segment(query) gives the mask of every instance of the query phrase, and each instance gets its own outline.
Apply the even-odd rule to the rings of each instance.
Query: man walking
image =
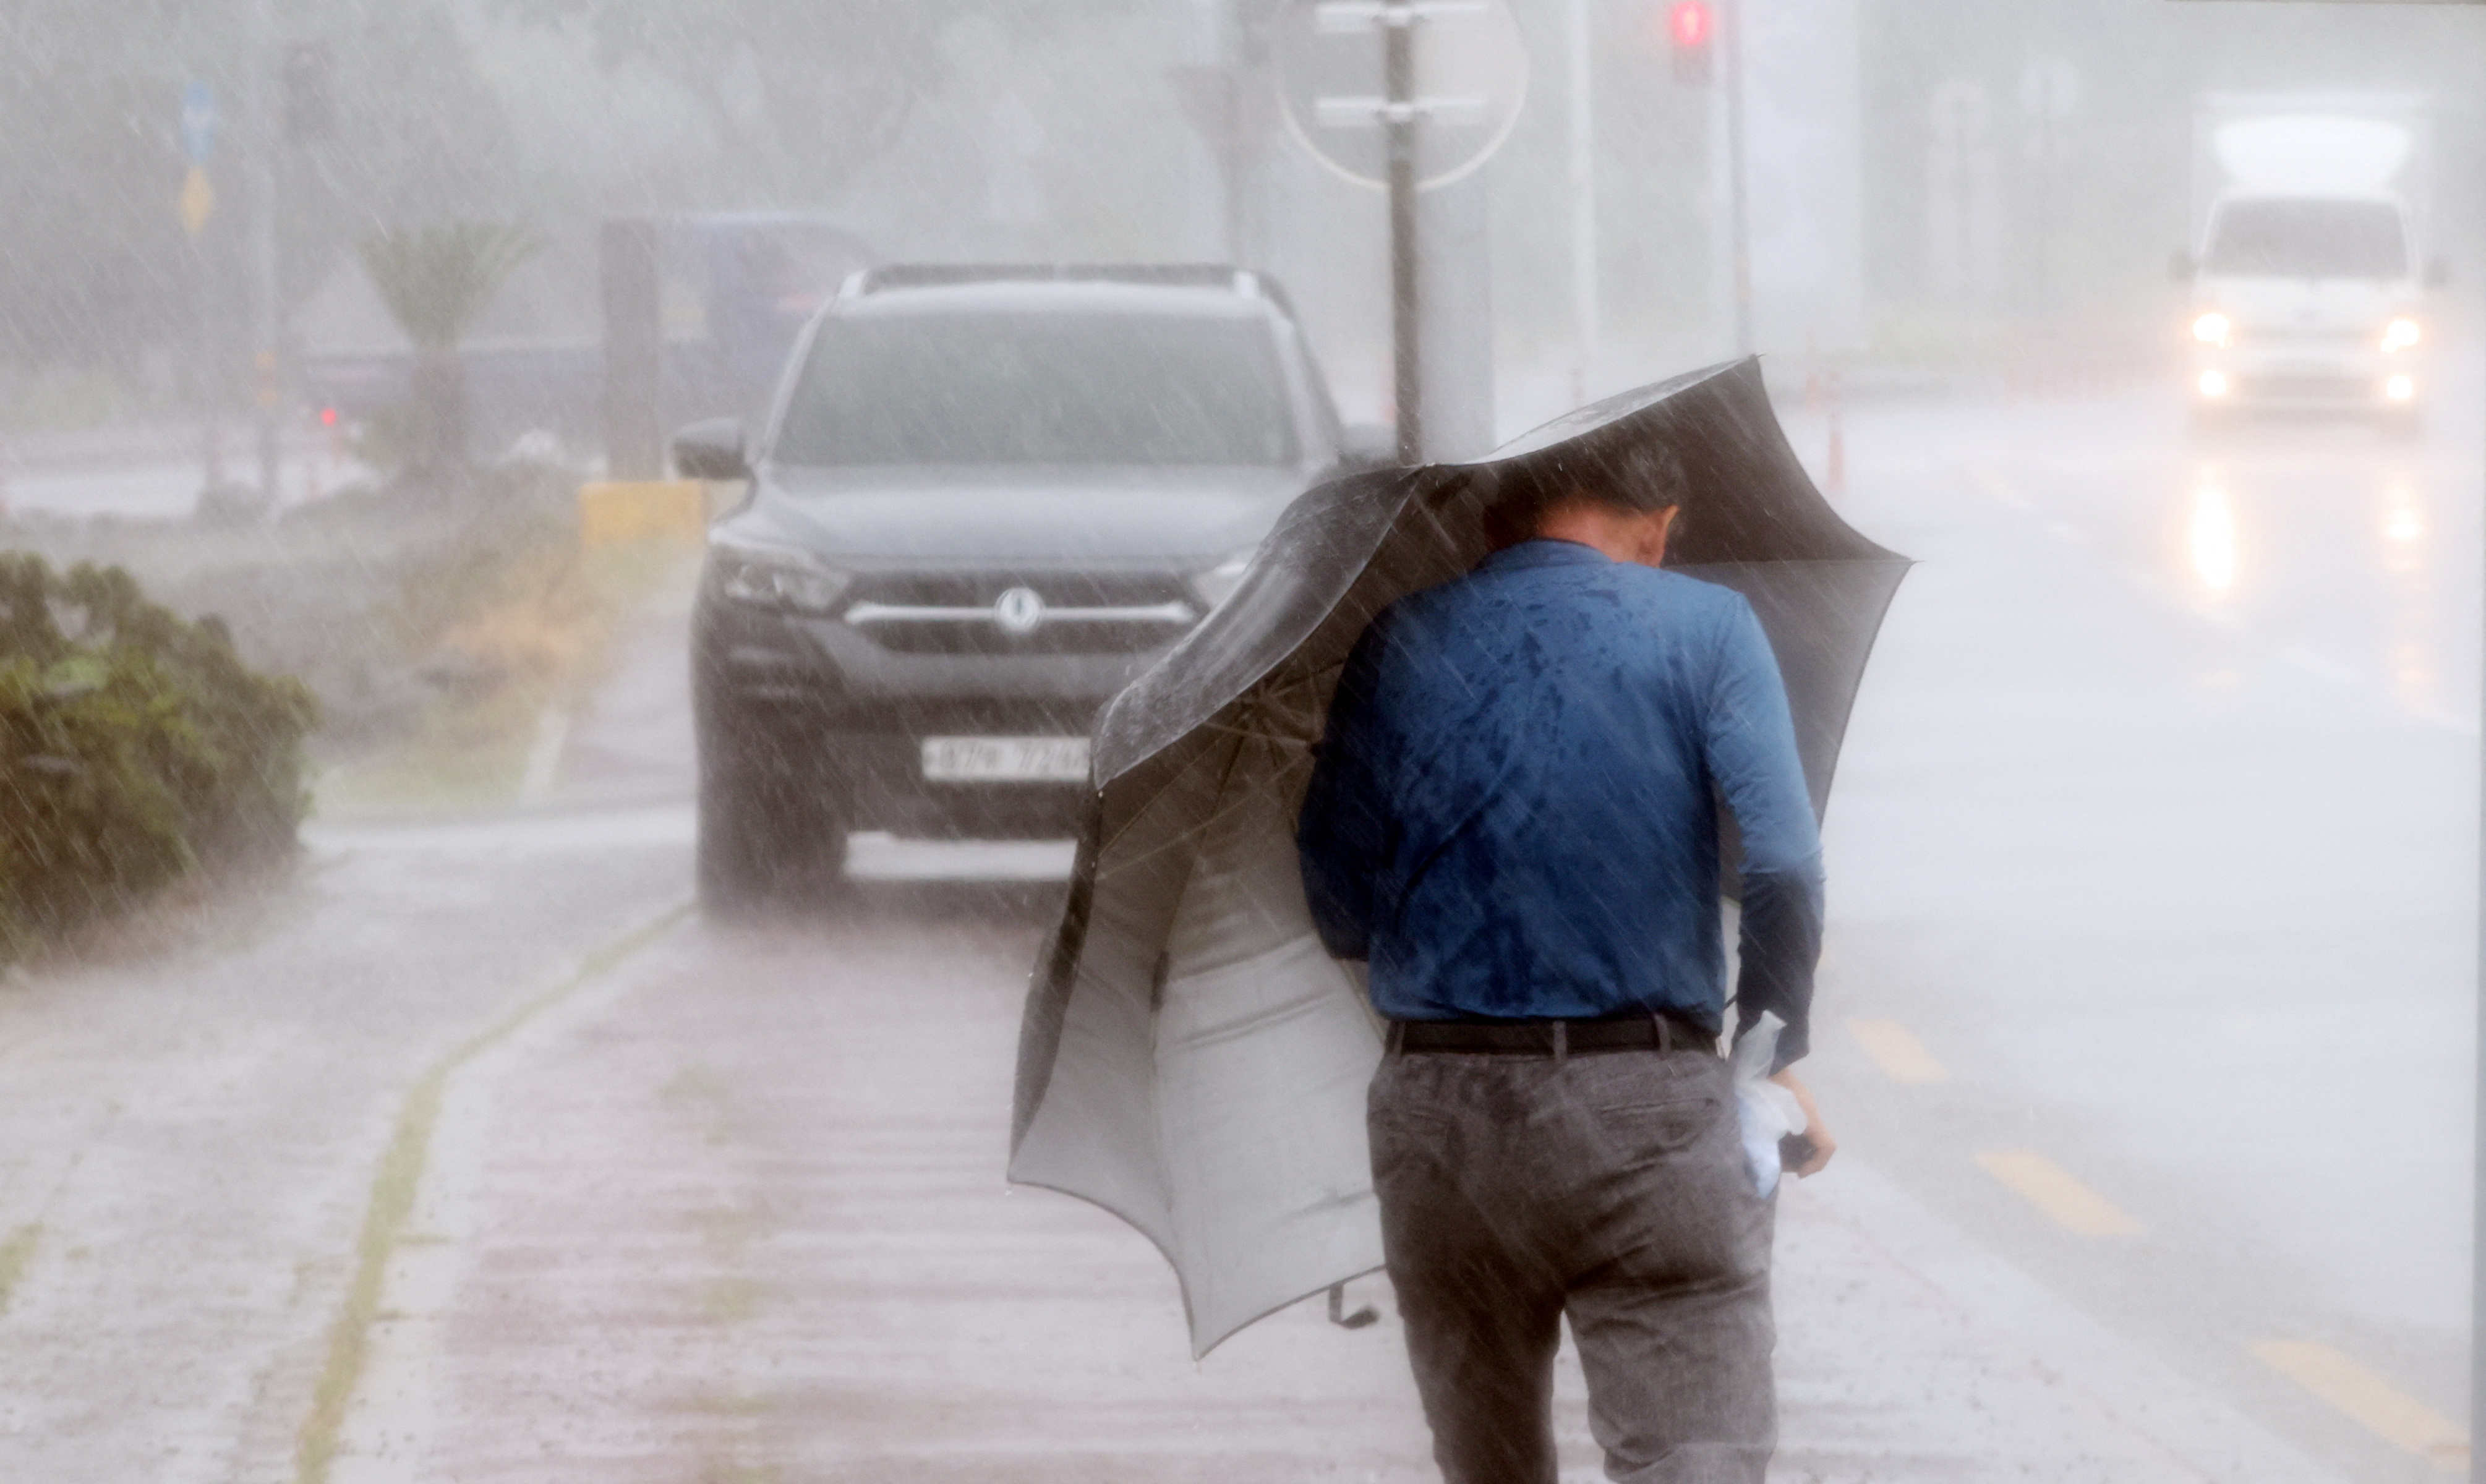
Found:
[[[1631,1484],[1762,1481],[1776,1437],[1768,1281],[1773,1205],[1756,1195],[1743,1159],[1728,1064],[1717,1053],[1726,1005],[1716,801],[1731,810],[1741,840],[1740,1025],[1772,1010],[1784,1022],[1774,1071],[1812,1106],[1784,1065],[1803,1055],[1822,910],[1819,845],[1782,686],[1765,635],[1742,596],[1659,567],[1687,482],[1674,454],[1652,447],[1609,462],[1598,483],[1537,488],[1499,506],[1517,539],[1462,578],[1397,601],[1373,620],[1346,662],[1300,820],[1298,841],[1310,906],[1332,954],[1368,961],[1373,1007],[1391,1023],[1388,1053],[1369,1089],[1368,1125],[1386,1253],[1439,1464],[1449,1484],[1555,1484],[1550,1391],[1561,1319],[1568,1315],[1588,1384],[1591,1424],[1612,1478]],[[1807,1175],[1834,1147],[1815,1115]]]

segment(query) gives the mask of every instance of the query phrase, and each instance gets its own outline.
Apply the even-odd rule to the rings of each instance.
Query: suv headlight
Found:
[[[2388,354],[2414,346],[2418,344],[2421,337],[2421,326],[2414,317],[2394,317],[2388,325],[2380,342],[2380,348]]]
[[[837,600],[850,584],[850,575],[820,563],[803,552],[790,549],[719,542],[712,545],[709,559],[714,580],[723,595],[734,600],[784,611],[825,617],[832,615]]]
[[[1193,574],[1190,580],[1194,591],[1211,611],[1222,605],[1239,587],[1256,554],[1256,549],[1234,554],[1208,570]]]

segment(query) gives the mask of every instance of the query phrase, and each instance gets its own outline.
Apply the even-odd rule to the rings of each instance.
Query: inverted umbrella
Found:
[[[1625,393],[1545,425],[1478,463],[1390,470],[1342,479],[1306,493],[1284,513],[1229,599],[1106,708],[1091,741],[1092,796],[1063,918],[1034,975],[1021,1032],[1009,1179],[1086,1197],[1154,1240],[1177,1273],[1197,1356],[1258,1317],[1381,1265],[1380,1237],[1364,1131],[1365,1089],[1383,1047],[1356,966],[1329,958],[1303,897],[1293,832],[1332,692],[1352,643],[1389,602],[1467,572],[1489,552],[1488,512],[1514,477],[1595,488],[1618,451],[1656,442],[1677,451],[1691,482],[1668,566],[1742,591],[1767,630],[1787,687],[1814,811],[1821,811],[1864,659],[1908,562],[1856,534],[1822,499],[1785,441],[1752,358]]]

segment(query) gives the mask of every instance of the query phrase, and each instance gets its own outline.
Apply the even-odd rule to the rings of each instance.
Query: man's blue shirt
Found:
[[[1692,578],[1611,560],[1587,545],[1540,538],[1498,553],[1461,579],[1407,596],[1378,615],[1353,648],[1337,690],[1298,828],[1306,894],[1326,948],[1337,957],[1368,959],[1375,1010],[1397,1020],[1588,1018],[1665,1009],[1722,1031],[1725,993],[1716,801],[1732,811],[1743,844],[1740,1021],[1774,1009],[1785,1023],[1779,1061],[1803,1055],[1822,910],[1821,852],[1781,677],[1764,631],[1740,594]]]

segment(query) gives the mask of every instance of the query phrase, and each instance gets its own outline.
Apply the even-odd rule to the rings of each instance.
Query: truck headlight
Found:
[[[2380,342],[2380,349],[2388,354],[2417,345],[2421,337],[2421,327],[2416,319],[2404,316],[2395,318],[2389,323]]]
[[[849,575],[817,563],[807,554],[787,548],[719,542],[712,545],[709,560],[712,576],[722,593],[733,600],[785,611],[822,617],[831,615],[836,602],[852,581]]]
[[[2230,320],[2223,313],[2211,312],[2200,315],[2192,324],[2192,334],[2197,343],[2224,347],[2229,344],[2232,327]]]
[[[1250,566],[1256,551],[1248,550],[1229,557],[1213,568],[1192,575],[1190,584],[1205,605],[1212,610],[1222,605],[1239,587]]]

